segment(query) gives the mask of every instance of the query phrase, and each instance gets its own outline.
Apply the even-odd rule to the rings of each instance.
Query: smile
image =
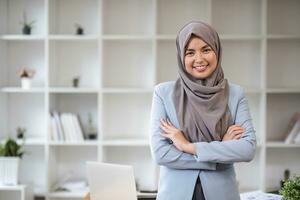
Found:
[[[208,65],[202,66],[204,65],[200,66],[195,66],[192,68],[197,70],[197,72],[202,72],[206,70],[207,66]]]

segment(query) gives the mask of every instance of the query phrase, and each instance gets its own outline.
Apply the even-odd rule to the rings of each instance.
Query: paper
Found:
[[[265,193],[261,191],[254,191],[252,192],[243,193],[240,195],[241,199],[242,200],[280,200],[283,198],[281,197],[283,196],[274,194],[266,193]]]

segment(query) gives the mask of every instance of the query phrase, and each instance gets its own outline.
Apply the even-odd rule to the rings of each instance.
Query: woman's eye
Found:
[[[203,52],[206,53],[207,53],[211,51],[211,49],[204,49]]]
[[[193,52],[191,51],[187,52],[186,51],[186,55],[193,55]]]

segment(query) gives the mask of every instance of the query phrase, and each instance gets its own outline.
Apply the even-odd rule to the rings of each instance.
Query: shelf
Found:
[[[45,42],[36,40],[30,42],[24,41],[14,41],[10,42],[6,45],[8,50],[5,53],[5,57],[2,63],[2,67],[6,69],[5,77],[1,77],[5,82],[5,86],[9,87],[13,87],[14,90],[21,85],[21,81],[19,76],[19,72],[22,68],[26,68],[36,71],[32,79],[32,88],[45,88],[45,78],[46,73],[45,60]]]
[[[118,139],[113,140],[104,140],[100,142],[101,145],[106,146],[149,146],[149,141],[145,139],[144,140],[142,139]]]
[[[299,77],[300,72],[299,63],[299,58],[300,44],[300,40],[267,40],[267,72],[268,70],[267,77],[267,88],[300,88],[300,84]],[[282,52],[285,52],[283,57]]]
[[[277,40],[277,39],[282,40],[298,40],[300,39],[300,35],[279,35],[281,34],[275,35],[275,34],[273,35],[267,35],[267,39],[271,39],[272,41],[272,39]]]
[[[7,97],[7,119],[9,122],[7,126],[8,130],[12,136],[16,136],[16,130],[18,127],[22,127],[26,129],[25,136],[27,138],[29,138],[29,145],[40,145],[40,141],[46,138],[46,131],[44,128],[46,124],[46,121],[44,117],[45,113],[45,95],[42,93],[30,93],[25,95],[21,93],[12,93],[9,95]]]
[[[236,40],[238,41],[231,40],[227,40],[222,42],[223,48],[222,61],[222,65],[224,72],[225,77],[232,82],[240,85],[244,88],[260,88],[262,83],[262,76],[261,55],[262,57],[261,50],[261,46],[260,41]],[[252,80],[255,76],[255,81]]]
[[[154,36],[148,35],[150,36],[144,35],[146,36],[142,35],[103,35],[101,38],[104,40],[132,40],[145,40],[145,41],[154,39]]]
[[[154,22],[155,17],[154,16],[154,8],[153,1],[145,0],[103,0],[102,5],[103,9],[101,10],[102,14],[103,30],[103,35],[111,35],[115,34],[118,35],[122,34],[129,35],[149,35],[153,34]]]
[[[50,87],[72,87],[74,78],[79,77],[79,87],[88,88],[98,88],[99,86],[100,77],[99,60],[98,56],[99,52],[98,43],[90,40],[83,42],[79,40],[56,40],[50,41],[49,48],[49,75]]]
[[[298,88],[269,88],[265,91],[267,91],[267,93],[274,94],[289,93],[300,93],[300,87]]]
[[[108,93],[106,94],[113,93],[153,93],[153,88],[104,88],[101,91],[104,93]]]
[[[84,34],[89,35],[93,35],[92,37],[95,39],[93,36],[98,35],[99,29],[99,2],[96,0],[88,0],[84,1],[84,3],[80,0],[72,0],[72,3],[68,0],[51,0],[48,5],[49,9],[49,29],[50,35],[75,35],[77,27],[76,28],[75,24],[79,24],[84,30]]]
[[[50,141],[49,144],[51,146],[97,146],[98,144],[98,142],[96,141],[91,141],[77,142],[73,142],[57,141]]]
[[[280,181],[283,179],[284,175],[284,171],[288,169],[290,172],[290,177],[292,177],[300,173],[299,162],[299,160],[300,148],[267,148],[266,151],[266,172],[265,170],[266,175],[265,180],[266,185],[266,189],[277,188],[277,191],[280,187]]]
[[[45,40],[45,36],[41,35],[40,36],[38,35],[4,35],[0,36],[1,41],[2,40],[6,40],[11,41],[9,40],[18,41],[16,40],[25,41],[40,41]]]
[[[25,140],[21,139],[17,139],[17,143],[22,145],[23,143],[26,146],[44,146],[46,143],[46,141],[42,139],[29,138],[25,138]]]
[[[258,88],[244,87],[243,88],[246,94],[258,94],[263,93],[263,89]]]
[[[300,111],[296,108],[300,108],[300,93],[276,93],[274,94],[267,94],[267,104],[266,109],[267,119],[266,123],[267,127],[266,137],[266,141],[284,141],[286,137],[289,122],[295,112]]]
[[[48,171],[48,182],[49,188],[47,189],[51,191],[55,188],[49,186],[52,186],[59,181],[75,181],[73,180],[80,181],[87,181],[86,174],[86,161],[97,161],[98,157],[98,149],[96,145],[94,146],[80,146],[80,148],[77,146],[49,146],[49,160],[48,166],[52,169]],[[59,193],[51,193],[49,194],[65,196],[66,197],[73,194],[74,196],[81,197],[82,192],[86,192],[84,187],[84,191],[82,190],[78,193],[72,193],[66,192]]]
[[[275,142],[267,142],[267,145],[265,145],[269,148],[300,148],[300,144],[286,144],[283,142],[279,142],[275,141],[277,142],[273,141]]]
[[[3,87],[2,89],[1,87],[1,92],[8,93],[42,93],[46,92],[46,89],[44,88],[37,88],[23,89],[19,87]]]
[[[252,34],[261,34],[262,12],[262,8],[263,8],[261,0],[255,0],[243,2],[238,0],[228,0],[226,1],[212,0],[212,11],[211,9],[212,17],[212,24],[216,29],[219,34],[241,34],[245,35]],[[229,20],[232,23],[228,23]]]
[[[8,191],[23,191],[26,187],[26,185],[20,185],[12,186],[0,185],[0,191],[5,191],[3,190]]]
[[[89,192],[87,191],[85,192],[50,192],[47,196],[50,198],[70,198],[83,199],[83,197]]]
[[[97,110],[98,106],[98,93],[87,93],[89,94],[83,93],[51,93],[49,96],[49,112],[57,111],[59,113],[68,113],[77,114],[83,133],[88,133],[89,124],[88,119],[89,121],[89,114],[91,114],[94,128],[97,130],[98,124],[98,117],[99,115]],[[72,141],[69,145],[81,145],[83,146],[89,144],[89,143],[78,141],[80,142],[74,142]],[[70,141],[60,141],[54,145],[60,145],[64,146],[66,142],[69,143]],[[90,145],[94,145],[94,141],[90,141],[93,143]]]
[[[220,34],[219,36],[221,40],[247,40],[245,41],[250,40],[248,41],[255,40],[260,40],[264,38],[262,35],[242,35],[226,34]],[[171,40],[175,41],[176,37],[176,35],[157,35],[156,38],[158,40]]]
[[[270,0],[272,1],[267,1],[267,27],[268,34],[276,34],[295,35],[299,35],[300,33],[299,21],[300,17],[299,6],[300,8],[300,1],[294,0],[288,0],[284,3],[280,0]]]
[[[31,22],[34,21],[33,27],[31,30],[31,35],[35,37],[35,36],[46,35],[46,19],[45,10],[46,8],[45,1],[32,0],[26,1],[26,3],[15,0],[4,0],[6,1],[1,1],[2,5],[5,9],[1,11],[5,14],[1,16],[2,19],[0,20],[2,32],[6,35],[18,35],[22,33],[22,26],[19,21],[23,21],[23,15],[26,11],[27,22]]]
[[[242,41],[258,41],[263,39],[263,36],[259,35],[236,35],[224,34],[220,34],[219,36],[221,40],[231,40],[236,41],[234,40],[239,41],[239,40]]]
[[[178,75],[178,65],[176,55],[176,51],[175,38],[174,41],[168,40],[159,40],[157,43],[157,64],[156,71],[157,69],[156,83],[159,83],[167,81],[172,81],[177,79]]]
[[[78,87],[80,88],[68,87],[51,87],[50,89],[49,87],[49,92],[52,93],[93,93],[91,94],[95,93],[95,94],[99,92],[100,90],[96,88],[84,88]]]
[[[187,1],[175,0],[158,0],[157,3],[157,18],[156,16],[157,22],[157,34],[168,35],[173,34],[177,34],[181,27],[189,21],[194,20],[199,20],[207,22],[209,21],[209,13],[210,7],[209,9],[210,0],[191,0]]]
[[[172,40],[174,43],[176,39],[176,35],[157,35],[156,38],[158,40]]]
[[[102,112],[104,116],[102,120],[103,128],[103,140],[110,140],[118,138],[132,138],[141,139],[148,138],[149,125],[151,105],[152,93],[145,93],[147,94],[139,93],[117,93],[112,94],[103,94],[103,110]]]
[[[122,87],[131,88],[148,88],[153,86],[154,80],[154,69],[153,50],[153,46],[151,41],[109,41],[103,41],[103,49],[106,49],[103,53],[103,72],[102,70],[103,86],[105,88],[118,88]]]
[[[54,87],[48,88],[48,90],[45,88],[38,88],[24,89],[17,87],[2,87],[0,91],[6,93],[46,93],[44,92],[48,91],[51,93],[60,93],[64,94],[71,93],[77,94],[76,93],[80,94],[81,93],[87,93],[96,94],[100,92],[107,93],[107,94],[112,93],[151,93],[153,92],[153,88],[128,88],[130,87],[124,88],[105,88],[101,89],[93,88],[84,88],[78,87],[80,88],[68,87]],[[255,92],[256,90],[255,89],[251,90],[250,88],[249,92]]]
[[[96,35],[50,35],[49,38],[51,40],[66,40],[64,41],[72,40],[79,41],[83,40],[81,41],[88,40],[96,40],[94,41],[98,40],[98,36]]]

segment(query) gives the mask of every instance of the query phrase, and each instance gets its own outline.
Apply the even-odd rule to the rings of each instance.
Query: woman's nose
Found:
[[[195,58],[195,62],[200,63],[204,61],[204,59],[202,53],[196,53]]]

